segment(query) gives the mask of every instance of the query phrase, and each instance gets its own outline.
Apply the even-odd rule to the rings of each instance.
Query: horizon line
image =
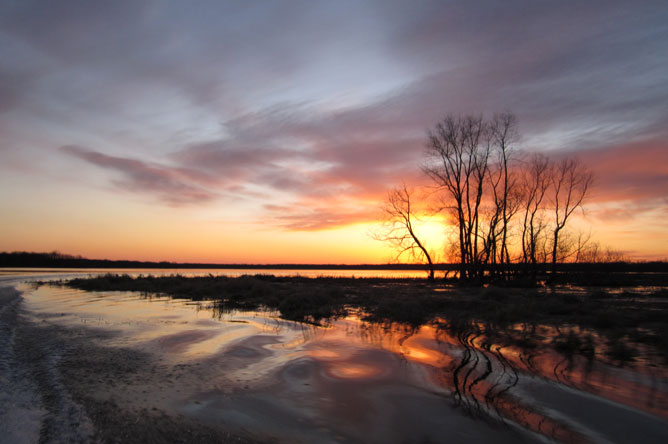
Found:
[[[401,269],[412,270],[425,268],[428,264],[418,263],[357,263],[353,264],[339,263],[239,263],[181,262],[162,260],[107,259],[89,258],[80,255],[76,256],[55,251],[51,252],[3,251],[0,254],[0,259],[22,256],[26,256],[36,260],[48,261],[87,262],[115,265],[125,264],[133,268],[152,268],[150,266],[156,266],[153,268],[209,268],[232,269],[269,269],[273,268],[292,269],[360,269],[364,268],[381,269]],[[661,264],[668,263],[668,258],[652,260],[628,260],[606,263],[609,264]],[[435,269],[439,271],[458,269],[461,264],[454,262],[442,262],[434,264]],[[55,265],[20,265],[2,264],[6,261],[0,260],[0,267],[9,268],[41,268]],[[584,265],[589,264],[604,265],[606,262],[578,263],[565,262],[558,265],[563,266]],[[83,268],[81,264],[72,268]],[[513,263],[513,266],[522,265]],[[120,265],[118,268],[127,268]],[[88,265],[95,267],[92,263]]]

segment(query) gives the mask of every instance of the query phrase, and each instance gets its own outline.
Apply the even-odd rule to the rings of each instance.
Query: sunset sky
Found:
[[[447,113],[491,113],[508,110],[517,114],[521,136],[516,149],[545,152],[556,157],[576,153],[597,174],[582,222],[602,244],[625,252],[633,259],[668,259],[668,1],[249,1],[171,2],[132,0],[106,1],[60,1],[2,0],[0,12],[0,251],[58,251],[98,258],[208,262],[280,263],[384,263],[392,259],[391,250],[372,238],[387,189],[404,181],[414,186],[426,182],[421,173],[426,131]],[[441,241],[438,225],[432,222],[428,235],[433,247]]]

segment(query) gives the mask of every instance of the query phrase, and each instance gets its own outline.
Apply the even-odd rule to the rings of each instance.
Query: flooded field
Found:
[[[224,432],[240,439],[286,442],[542,442],[546,439],[561,442],[668,442],[668,373],[664,362],[642,352],[623,365],[614,363],[605,349],[611,345],[594,333],[567,327],[532,326],[530,334],[539,340],[525,347],[502,345],[487,333],[455,329],[456,323],[445,319],[414,328],[398,324],[374,324],[361,321],[359,313],[318,326],[281,320],[275,313],[260,311],[221,311],[211,302],[194,302],[129,292],[92,292],[6,280],[23,293],[20,302],[9,295],[3,304],[3,326],[14,338],[44,336],[44,343],[31,344],[55,373],[39,376],[51,382],[31,387],[8,388],[1,411],[6,419],[23,411],[22,422],[4,426],[4,436],[15,436],[17,442],[34,442],[29,429],[51,427],[53,433],[68,431],[81,442],[94,437],[101,418],[92,413],[107,405],[137,417],[137,422],[163,415],[197,428]],[[5,341],[4,382],[20,378],[8,365],[22,360],[9,341]],[[569,354],[569,338],[577,337],[591,342],[592,353]],[[54,413],[52,424],[43,422],[53,408],[48,397],[52,390],[58,407],[74,413]],[[8,309],[16,310],[15,330],[9,324]],[[515,333],[521,335],[528,326],[514,325]],[[8,411],[9,401],[24,410]],[[554,348],[555,338],[563,338],[563,346]]]

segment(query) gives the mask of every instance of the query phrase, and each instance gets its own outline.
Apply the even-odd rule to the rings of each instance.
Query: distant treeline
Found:
[[[269,264],[228,264],[161,262],[122,260],[92,259],[55,252],[47,253],[23,252],[0,252],[0,267],[53,268],[158,268],[196,269],[200,268],[211,269],[266,269],[337,270],[424,270],[424,264]],[[578,273],[594,271],[619,272],[664,272],[668,272],[668,262],[661,261],[651,262],[623,262],[601,263],[568,263],[558,264],[558,271],[568,273]],[[435,264],[435,269],[441,271],[456,271],[460,264]],[[509,271],[519,268],[521,264],[508,264]],[[547,263],[544,268],[547,272]]]
[[[223,264],[201,263],[185,263],[162,261],[158,262],[146,261],[95,259],[90,259],[79,256],[68,255],[57,252],[45,253],[23,252],[0,252],[0,267],[34,267],[41,268],[45,267],[62,268],[144,268],[215,269],[324,269],[331,270],[335,269],[350,270],[423,270],[425,265],[419,264],[355,264],[351,265],[345,264]],[[457,266],[448,264],[441,264],[439,270],[455,270]]]

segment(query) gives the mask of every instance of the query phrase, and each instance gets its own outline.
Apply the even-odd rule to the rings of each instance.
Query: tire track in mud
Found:
[[[2,376],[0,380],[0,431],[3,440],[20,443],[26,442],[52,443],[59,442],[81,443],[90,442],[94,429],[91,422],[82,406],[73,401],[63,383],[58,369],[60,360],[67,351],[62,341],[57,341],[55,335],[45,335],[43,330],[27,319],[22,309],[22,298],[20,292],[10,287],[0,288],[0,369]]]

